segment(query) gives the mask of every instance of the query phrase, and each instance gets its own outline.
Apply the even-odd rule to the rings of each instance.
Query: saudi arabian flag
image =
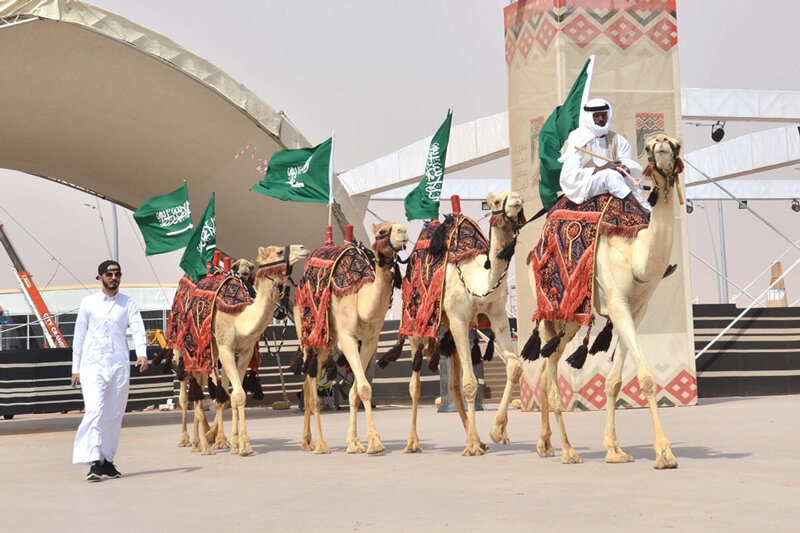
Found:
[[[331,185],[332,181],[332,172],[333,136],[314,148],[306,148],[278,151],[270,158],[267,171],[263,180],[251,188],[263,194],[287,201],[322,203],[332,203]]]
[[[426,161],[424,177],[419,184],[404,200],[405,210],[407,220],[421,219],[425,220],[438,218],[439,212],[439,202],[441,194],[445,167],[446,155],[450,134],[452,115],[452,110],[449,110],[446,119],[434,135],[430,144]]]
[[[201,220],[198,223],[187,245],[180,262],[180,267],[191,277],[196,280],[203,278],[207,274],[206,263],[212,261],[214,251],[216,247],[215,202],[215,195],[213,192]]]
[[[561,149],[571,131],[578,127],[581,109],[588,99],[591,83],[594,61],[593,55],[586,62],[571,89],[563,105],[557,107],[544,124],[539,135],[540,176],[539,191],[543,207],[549,209],[557,200],[557,195],[560,190],[560,173],[563,165],[557,161],[561,155]]]
[[[146,244],[146,255],[154,255],[173,251],[185,247],[191,236],[192,224],[187,185],[185,181],[182,187],[172,192],[160,196],[148,197],[133,214],[134,219],[139,227]]]

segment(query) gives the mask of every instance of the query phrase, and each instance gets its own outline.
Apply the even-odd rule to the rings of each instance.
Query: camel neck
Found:
[[[514,232],[509,223],[506,221],[501,225],[491,228],[489,248],[490,268],[490,282],[492,286],[497,283],[500,279],[508,270],[510,260],[503,260],[498,258],[498,254],[514,239]]]
[[[642,281],[648,281],[660,279],[669,263],[672,248],[676,210],[678,203],[677,194],[673,186],[665,190],[660,190],[656,205],[652,207],[649,225],[647,229],[640,232],[636,239],[635,248],[642,249],[643,253],[636,254],[641,260],[638,268],[635,268],[636,277]]]

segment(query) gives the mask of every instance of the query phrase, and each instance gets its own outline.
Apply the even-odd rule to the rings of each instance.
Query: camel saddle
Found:
[[[184,366],[186,371],[198,371],[208,375],[212,374],[214,367],[211,351],[211,326],[215,311],[219,310],[231,314],[238,314],[254,302],[242,280],[237,277],[216,273],[196,282],[187,275],[180,280],[167,325],[167,342],[170,347],[180,349],[184,356]],[[259,358],[255,353],[250,363],[250,367],[258,368]]]
[[[456,264],[474,259],[478,255],[488,253],[489,243],[476,222],[460,213],[446,215],[444,223],[434,220],[424,226],[411,254],[402,284],[403,309],[399,335],[409,335],[433,338],[437,338],[441,319],[441,308],[447,263]]]
[[[548,211],[540,241],[527,257],[535,276],[537,308],[532,320],[545,320],[568,321],[587,326],[592,322],[593,288],[597,235],[616,236],[632,238],[649,225],[649,213],[630,195],[622,200],[609,194],[604,194],[577,205],[564,196]]]
[[[372,260],[365,249],[359,244],[346,243],[342,246],[324,245],[315,249],[305,266],[303,276],[297,286],[294,303],[301,310],[301,347],[329,348],[330,337],[328,315],[331,293],[340,298],[355,293],[365,285],[375,280],[375,272]]]

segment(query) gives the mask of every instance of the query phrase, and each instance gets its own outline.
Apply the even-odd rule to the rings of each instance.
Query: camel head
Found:
[[[311,252],[303,245],[291,245],[284,247],[271,246],[265,247],[259,247],[256,259],[257,270],[256,271],[256,278],[280,275],[290,275],[292,266],[297,262],[310,256]]]
[[[385,221],[378,224],[372,224],[372,230],[375,237],[375,241],[372,247],[376,252],[384,254],[387,253],[390,255],[402,249],[404,249],[409,240],[406,228],[401,224]]]
[[[251,261],[247,259],[242,258],[237,260],[232,263],[231,268],[232,272],[236,273],[240,278],[247,280],[251,280],[255,270],[255,264]]]
[[[496,195],[490,192],[487,198],[487,202],[492,211],[492,216],[489,223],[493,227],[499,227],[507,223],[516,231],[518,227],[525,223],[525,218],[523,210],[523,201],[518,193],[511,191],[504,191]]]
[[[655,201],[649,201],[653,207],[658,198],[657,191],[661,190],[666,194],[675,186],[678,176],[683,170],[683,163],[679,156],[681,148],[681,141],[670,137],[664,134],[658,134],[647,141],[645,148],[650,163],[643,174],[652,179],[655,185],[655,189],[651,195]],[[680,185],[677,186],[680,202],[683,203],[680,191]]]

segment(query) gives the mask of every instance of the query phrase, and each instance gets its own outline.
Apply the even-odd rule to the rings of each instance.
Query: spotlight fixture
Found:
[[[741,200],[739,201],[738,202],[738,208],[741,209],[747,209],[748,200]]]
[[[687,198],[686,205],[686,210],[687,214],[691,214],[692,213],[694,209],[692,200],[688,199]],[[800,210],[800,205],[799,208]]]
[[[718,121],[713,125],[711,127],[711,137],[714,142],[720,142],[724,137],[725,133],[724,129],[725,122]]]
[[[800,201],[797,200],[799,199],[793,199],[791,203],[791,209],[795,212],[800,212]]]

